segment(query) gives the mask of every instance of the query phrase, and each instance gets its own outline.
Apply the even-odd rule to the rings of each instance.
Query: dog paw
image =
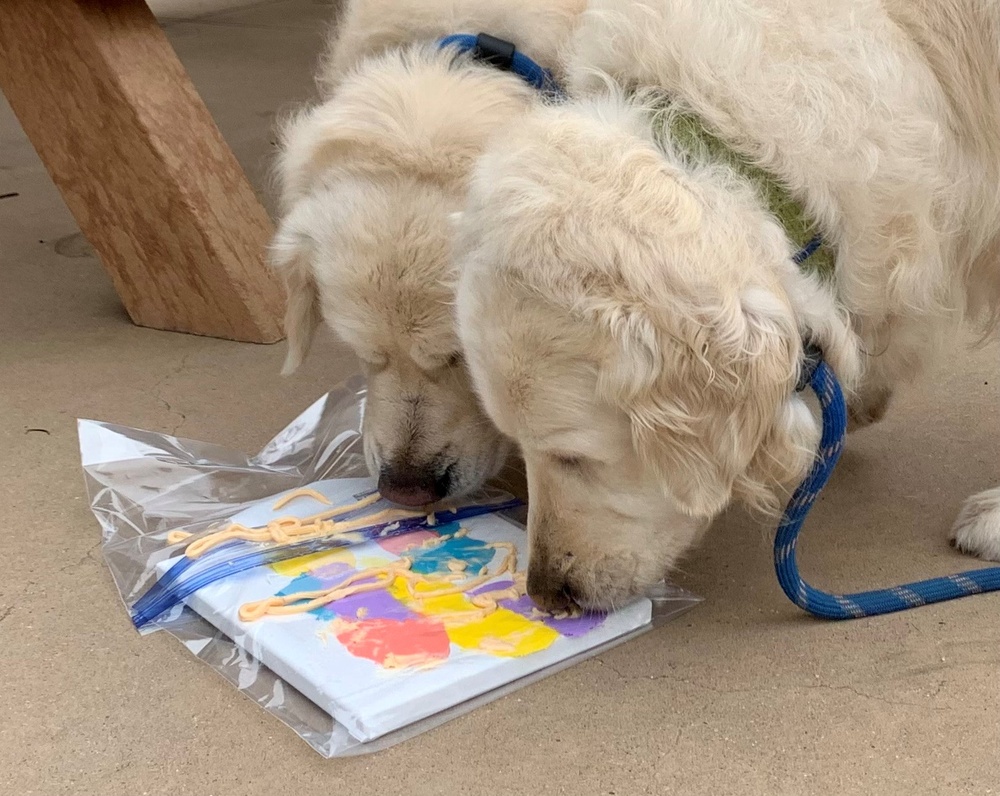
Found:
[[[893,389],[886,387],[877,387],[873,385],[863,385],[859,392],[848,401],[848,431],[854,431],[879,422],[885,415],[889,407],[893,394]]]
[[[953,526],[950,537],[953,544],[961,551],[975,555],[983,559],[1000,562],[1000,487],[974,495],[967,500]]]

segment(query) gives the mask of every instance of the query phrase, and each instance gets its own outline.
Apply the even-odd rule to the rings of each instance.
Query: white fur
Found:
[[[326,98],[298,114],[285,125],[278,165],[282,218],[272,246],[272,262],[287,280],[288,302],[285,327],[290,348],[284,372],[293,372],[307,352],[316,325],[324,320],[363,362],[369,384],[364,419],[365,452],[373,475],[384,477],[388,497],[406,502],[425,502],[441,484],[439,497],[461,495],[481,485],[501,468],[511,448],[481,411],[463,363],[452,310],[456,276],[452,257],[450,216],[461,208],[474,162],[495,130],[527,112],[538,99],[536,92],[516,76],[439,49],[434,40],[445,34],[485,32],[508,37],[546,66],[553,66],[582,6],[582,0],[563,0],[497,5],[479,0],[354,0],[348,4],[320,77]]]
[[[568,38],[586,4],[584,0],[463,0],[350,0],[339,18],[317,80],[323,93],[330,95],[345,75],[361,61],[373,55],[419,41],[432,41],[450,34],[483,32],[514,43],[519,50],[561,77],[561,67]]]
[[[568,573],[551,569],[545,589],[599,604],[605,583],[617,583],[616,598],[644,585],[625,549],[644,562],[668,563],[698,535],[677,514],[706,522],[735,498],[772,511],[780,505],[781,487],[799,480],[810,463],[817,430],[793,391],[804,336],[818,342],[849,391],[856,424],[881,417],[897,382],[918,374],[965,320],[993,325],[1000,301],[1000,4],[984,0],[594,0],[577,32],[567,74],[577,101],[558,108],[540,108],[494,143],[479,162],[465,217],[459,306],[460,332],[475,383],[491,418],[524,449],[533,501],[547,507],[531,532],[550,548],[589,546]],[[654,142],[647,110],[616,88],[662,91],[702,118],[709,127],[786,183],[819,223],[838,254],[834,289],[800,272],[790,261],[791,246],[751,187],[722,167],[694,163],[667,142]],[[960,532],[959,541],[983,555],[994,549],[1000,512],[971,512],[979,532]],[[657,511],[616,518],[614,506],[658,492]],[[598,502],[589,514],[574,510],[574,496],[582,491]],[[622,432],[610,438],[594,425],[601,416]],[[643,463],[638,474],[622,465],[631,453]]]
[[[955,545],[961,550],[992,561],[1000,561],[1000,488],[982,492],[968,499],[962,509],[952,529],[951,538]]]

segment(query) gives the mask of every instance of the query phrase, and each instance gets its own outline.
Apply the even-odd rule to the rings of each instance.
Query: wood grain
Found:
[[[279,281],[264,264],[265,249],[272,233],[272,223],[144,0],[0,0],[0,86],[80,227],[101,258],[133,322],[139,325],[244,341],[268,343],[280,340],[284,296]]]

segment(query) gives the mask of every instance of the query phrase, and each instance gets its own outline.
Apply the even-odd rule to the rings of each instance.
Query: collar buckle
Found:
[[[475,58],[504,71],[512,71],[516,49],[515,44],[484,33],[479,33],[477,37],[474,52]]]

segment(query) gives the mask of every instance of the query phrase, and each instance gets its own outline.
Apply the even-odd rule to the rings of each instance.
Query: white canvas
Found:
[[[456,525],[442,524],[430,531],[365,543],[238,574],[203,588],[186,600],[189,606],[336,719],[359,741],[369,741],[547,667],[566,660],[647,625],[651,617],[651,602],[643,599],[611,615],[560,619],[538,615],[527,597],[491,598],[513,582],[510,574],[497,575],[468,593],[434,597],[435,590],[449,587],[435,579],[451,571],[455,578],[475,576],[484,565],[491,576],[512,551],[516,551],[517,571],[523,575],[527,559],[526,536],[521,528],[493,514],[461,521],[464,537]],[[430,584],[416,586],[420,599],[412,600],[399,578],[388,587],[346,597],[309,612],[286,616],[268,616],[249,622],[239,619],[239,607],[284,593],[332,588],[356,571],[398,564],[402,553],[413,571],[426,573]],[[307,517],[330,507],[305,496],[274,512],[277,495],[232,518],[247,526],[261,526],[278,517]],[[366,479],[339,479],[310,485],[336,505],[345,505],[374,485]],[[495,602],[497,609],[477,609],[469,597]]]

